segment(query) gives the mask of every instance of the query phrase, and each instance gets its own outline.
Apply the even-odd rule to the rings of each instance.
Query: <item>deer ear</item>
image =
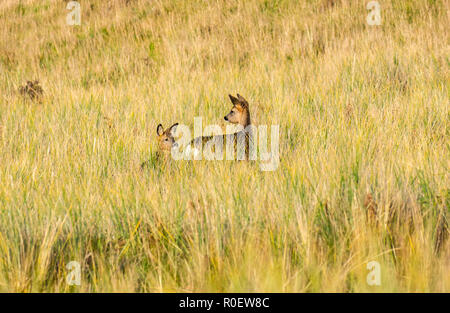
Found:
[[[157,135],[160,136],[163,134],[164,130],[162,125],[160,123],[157,127]]]
[[[237,94],[238,99],[240,102],[242,104],[246,106],[248,106],[248,103],[245,98],[244,98],[239,94]]]
[[[235,97],[231,95],[229,95],[229,97],[232,103],[235,105],[239,104],[239,100]]]
[[[176,126],[180,123],[176,123],[171,126],[170,127],[168,130],[170,132],[172,132],[172,129],[175,127],[174,131],[175,129],[176,131]]]

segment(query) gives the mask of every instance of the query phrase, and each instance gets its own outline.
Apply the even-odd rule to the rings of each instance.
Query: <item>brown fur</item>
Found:
[[[177,122],[165,130],[160,123],[157,127],[157,135],[158,149],[155,155],[156,160],[163,161],[163,162],[167,161],[168,156],[171,149],[176,143],[172,133],[173,128],[179,124]],[[141,170],[151,165],[152,161],[148,160],[141,163]]]
[[[230,123],[241,125],[244,129],[236,133],[214,136],[203,136],[194,138],[185,148],[189,146],[192,148],[200,148],[200,146],[204,147],[208,144],[213,144],[217,142],[216,140],[221,140],[225,149],[227,142],[233,141],[235,156],[236,155],[238,140],[241,134],[245,136],[245,158],[249,159],[249,144],[251,139],[250,134],[245,128],[251,125],[251,122],[248,102],[240,95],[238,93],[236,97],[229,95],[230,100],[233,104],[231,111],[223,118]],[[157,136],[159,151],[166,154],[167,154],[176,143],[172,133],[172,128],[179,124],[177,123],[165,130],[160,123],[157,128]],[[213,148],[211,152],[215,152]]]
[[[207,144],[212,144],[219,141],[223,142],[223,147],[226,147],[227,142],[231,140],[233,141],[234,148],[234,152],[237,152],[237,148],[238,138],[241,134],[245,136],[245,158],[248,159],[249,157],[249,146],[250,138],[249,133],[244,131],[247,126],[251,126],[251,122],[248,102],[244,99],[241,95],[237,94],[237,98],[231,95],[228,96],[233,104],[231,111],[224,118],[225,120],[233,124],[237,124],[242,126],[244,130],[230,134],[227,134],[215,136],[203,136],[194,138],[189,144],[192,147],[200,147],[200,142],[203,147]],[[211,152],[215,152],[213,148]]]
[[[230,99],[233,104],[233,106],[230,112],[223,118],[227,121],[234,124],[238,124],[244,127],[251,125],[251,121],[249,107],[248,103],[241,95],[237,94],[237,98],[229,94]]]
[[[165,130],[164,129],[162,125],[160,123],[157,127],[157,138],[159,150],[163,152],[170,152],[172,147],[176,144],[172,132],[173,128],[177,126],[179,124],[177,123],[176,123],[171,126]]]

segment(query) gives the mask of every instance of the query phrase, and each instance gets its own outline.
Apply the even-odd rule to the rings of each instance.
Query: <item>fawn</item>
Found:
[[[178,146],[173,136],[172,131],[178,124],[179,123],[176,123],[171,126],[165,130],[161,124],[160,123],[157,127],[157,138],[158,144],[160,151],[165,152],[165,153],[170,152],[173,147],[175,147],[174,148]]]
[[[177,122],[165,130],[160,123],[157,127],[157,132],[158,150],[156,153],[156,160],[167,160],[168,153],[170,153],[172,147],[176,147],[179,145],[175,141],[172,131],[175,129],[178,124]],[[141,163],[141,169],[148,167],[153,161],[149,160]]]

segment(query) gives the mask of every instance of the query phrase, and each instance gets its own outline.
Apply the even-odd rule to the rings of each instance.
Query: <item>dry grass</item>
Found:
[[[27,84],[19,88],[19,93],[23,95],[24,97],[28,97],[32,100],[36,100],[38,101],[42,98],[43,92],[43,90],[38,81],[27,81]]]
[[[366,24],[365,1],[290,1],[286,0],[186,1],[176,0],[94,1],[82,6],[82,26],[66,26],[65,1],[5,0],[0,2],[0,291],[36,292],[99,291],[237,291],[450,292],[450,249],[448,237],[449,179],[449,62],[448,1],[381,1],[382,26],[372,28]],[[164,162],[156,158],[156,125],[180,122],[192,126],[194,116],[203,116],[204,125],[220,122],[231,106],[226,94],[239,92],[248,99],[255,124],[280,124],[281,165],[276,172],[261,172],[256,164],[241,162]],[[23,98],[17,90],[31,79],[38,79],[44,91],[40,104]],[[72,260],[82,263],[82,286],[67,286],[65,265]],[[368,286],[366,263],[377,260],[381,266],[381,286]],[[143,172],[139,165],[147,159],[149,164]]]

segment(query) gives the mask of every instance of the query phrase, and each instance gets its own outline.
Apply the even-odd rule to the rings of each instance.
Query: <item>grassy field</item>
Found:
[[[415,292],[450,292],[450,250],[448,221],[450,200],[449,27],[449,1],[380,1],[382,26],[368,26],[366,1],[333,0],[214,0],[208,1],[152,0],[81,1],[81,26],[66,25],[67,1],[45,0],[2,0],[0,6],[0,292]],[[249,101],[253,124],[280,125],[280,166],[273,172],[261,172],[257,162],[207,161],[192,162],[157,159],[156,126],[161,123],[166,127],[178,121],[193,128],[194,117],[201,116],[204,124],[226,125],[222,118],[232,108],[227,94],[241,93]],[[65,282],[70,260],[81,264],[81,286],[70,286]],[[18,91],[29,80],[39,80],[44,95],[33,100]],[[380,263],[381,285],[367,284],[367,264],[373,260]],[[142,170],[139,165],[148,159],[150,166]]]

